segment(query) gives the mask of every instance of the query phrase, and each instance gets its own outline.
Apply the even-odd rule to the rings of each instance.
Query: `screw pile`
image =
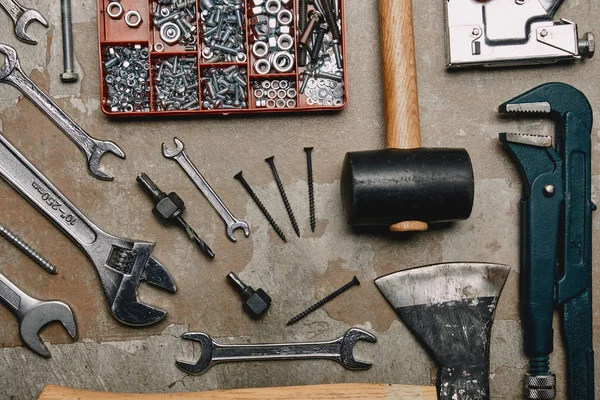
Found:
[[[203,43],[202,56],[207,63],[228,62],[246,62],[245,29],[244,2],[237,0],[201,0],[200,5],[201,9],[202,31]]]
[[[246,69],[235,65],[225,68],[221,68],[213,67],[203,71],[202,78],[202,96],[203,100],[202,104],[202,108],[211,110],[216,109],[238,109],[247,108],[247,74]]]
[[[154,65],[155,77],[155,83],[154,88],[156,107],[157,111],[170,110],[199,110],[198,64],[196,57],[176,56],[160,60]]]
[[[360,285],[360,282],[356,276],[354,276],[353,280],[315,304],[299,314],[293,317],[285,326],[291,326],[323,306],[354,286]]]
[[[105,100],[105,105],[108,106],[111,112],[146,112],[150,111],[149,53],[148,48],[140,45],[134,45],[133,47],[119,46],[109,46],[104,49],[105,59],[104,65],[105,75],[105,81],[108,96]]]
[[[161,40],[168,45],[180,44],[192,50],[196,50],[197,46],[197,29],[196,25],[197,19],[196,4],[195,0],[184,0],[180,1],[170,0],[159,0],[153,13],[153,25],[159,32]]]

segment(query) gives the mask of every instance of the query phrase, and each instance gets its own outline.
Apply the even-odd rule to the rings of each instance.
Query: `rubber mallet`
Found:
[[[411,0],[379,0],[380,11],[387,138],[387,149],[347,153],[343,166],[341,185],[343,203],[353,227],[368,226],[385,226],[396,232],[424,231],[428,229],[428,223],[468,219],[472,210],[474,194],[474,177],[470,158],[466,150],[446,148],[421,148],[417,82]]]

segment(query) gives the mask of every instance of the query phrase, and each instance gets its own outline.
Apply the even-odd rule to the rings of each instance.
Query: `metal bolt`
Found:
[[[0,235],[6,239],[18,249],[26,255],[47,272],[52,274],[56,274],[57,270],[55,266],[38,253],[28,244],[15,234],[7,229],[5,226],[0,225]]]
[[[356,276],[354,276],[353,280],[315,304],[299,314],[293,317],[285,326],[291,326],[323,306],[343,293],[348,290],[352,287],[360,285],[360,282]]]
[[[542,29],[540,33],[541,38],[542,37],[544,37],[548,36],[549,32],[545,29]]]
[[[78,74],[74,72],[73,39],[72,31],[71,10],[71,0],[61,0],[61,13],[62,25],[63,47],[63,56],[64,70],[60,77],[62,82],[71,83],[78,81]]]
[[[578,49],[579,53],[582,57],[593,58],[595,51],[595,37],[591,32],[585,33],[583,38],[578,40]]]
[[[556,189],[554,185],[549,184],[544,186],[544,195],[547,197],[552,197],[555,195],[556,191]]]
[[[297,236],[300,237],[300,233],[299,228],[292,209],[287,196],[283,185],[277,171],[274,160],[274,157],[270,157],[265,160],[269,165],[272,171],[274,178],[283,201],[285,207],[289,217],[290,221]]]
[[[279,237],[285,242],[287,243],[287,240],[283,232],[277,224],[272,216],[268,211],[264,205],[260,200],[254,191],[243,176],[242,170],[233,177],[240,182],[255,203],[263,214]]]

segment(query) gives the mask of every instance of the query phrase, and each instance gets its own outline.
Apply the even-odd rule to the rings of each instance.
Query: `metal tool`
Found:
[[[555,308],[561,312],[565,340],[569,399],[594,399],[594,365],[592,307],[592,213],[596,208],[591,199],[591,135],[593,119],[592,109],[585,95],[570,85],[559,83],[548,83],[535,88],[501,105],[498,111],[502,113],[533,113],[557,120],[557,128],[552,147],[552,137],[529,134],[501,133],[500,139],[518,166],[523,182],[521,205],[521,296],[520,300],[525,352],[530,359],[529,371],[525,380],[525,399],[555,398],[555,376],[549,370],[549,356],[553,350],[553,315]]]
[[[47,272],[52,274],[56,274],[57,270],[55,266],[49,261],[42,256],[34,249],[28,244],[18,236],[7,228],[0,224],[0,236],[4,237],[7,240]]]
[[[32,9],[28,9],[19,4],[16,0],[0,0],[0,6],[2,6],[12,19],[14,24],[14,32],[16,37],[21,41],[28,44],[37,44],[37,41],[30,37],[26,32],[27,28],[32,21],[37,21],[45,27],[48,27],[48,23],[44,17],[36,10]]]
[[[31,297],[22,291],[7,278],[0,273],[0,302],[6,306],[15,316],[19,323],[19,330],[20,336],[25,345],[34,352],[43,357],[50,357],[50,353],[38,336],[40,330],[49,323],[57,321],[63,325],[73,339],[77,338],[77,330],[74,316],[72,311],[69,306],[62,302],[56,301],[41,301]]]
[[[269,166],[272,172],[275,181],[279,191],[287,213],[293,228],[297,236],[300,237],[300,233],[298,225],[290,203],[286,193],[285,188],[281,180],[275,165],[274,156],[265,159]]]
[[[246,285],[235,273],[231,272],[227,276],[227,280],[240,296],[243,301],[242,308],[246,314],[250,316],[253,319],[257,319],[263,315],[267,311],[271,304],[272,300],[270,296],[261,288],[255,290],[250,286]]]
[[[386,228],[394,232],[427,231],[429,223],[468,219],[471,213],[474,199],[474,179],[471,161],[466,149],[446,148],[422,148],[421,144],[417,80],[411,0],[379,0],[383,62],[387,149],[383,150],[353,152],[347,153],[343,165],[341,183],[342,200],[350,223],[354,228],[366,226]]]
[[[185,220],[182,215],[185,209],[185,202],[174,192],[167,194],[158,188],[158,187],[144,172],[137,177],[137,182],[148,195],[152,197],[154,205],[152,212],[159,220],[165,224],[171,224],[175,223],[184,229],[189,238],[195,242],[204,254],[211,259],[215,259],[215,254],[211,248],[201,239],[197,233]]]
[[[0,176],[55,224],[83,250],[97,269],[111,313],[118,320],[126,325],[143,326],[153,324],[165,317],[166,312],[138,302],[137,289],[141,281],[145,280],[149,283],[171,292],[175,292],[176,288],[170,276],[164,267],[150,255],[153,247],[153,243],[133,241],[108,234],[99,228],[84,215],[39,171],[16,149],[0,134]]]
[[[237,242],[234,231],[238,229],[243,229],[245,235],[247,238],[251,232],[247,223],[236,219],[199,171],[193,164],[186,153],[185,147],[182,141],[175,137],[174,141],[176,145],[175,149],[168,149],[167,145],[163,142],[162,149],[164,157],[174,160],[180,165],[199,190],[200,190],[222,218],[226,225],[226,233],[230,241]]]
[[[15,49],[5,44],[0,44],[0,53],[4,54],[5,59],[4,65],[0,68],[0,82],[8,83],[17,88],[37,106],[42,111],[75,143],[86,156],[89,173],[96,178],[106,180],[112,180],[113,177],[104,173],[99,170],[99,165],[100,159],[105,153],[110,152],[121,158],[125,158],[125,154],[115,143],[108,141],[101,141],[91,137],[79,126],[24,73],[20,66],[18,57]]]
[[[489,356],[491,328],[498,299],[510,270],[507,265],[480,263],[447,263],[427,266],[393,273],[376,279],[375,284],[396,311],[399,317],[428,349],[439,365],[437,384],[438,400],[489,400]]]
[[[372,364],[355,360],[353,354],[353,348],[360,339],[372,343],[376,343],[376,337],[370,333],[358,328],[351,328],[341,337],[330,341],[276,344],[223,345],[215,342],[210,336],[204,333],[189,332],[183,335],[183,339],[199,342],[201,346],[201,358],[194,364],[181,361],[176,361],[177,367],[190,374],[199,374],[203,373],[216,364],[230,362],[244,362],[309,359],[328,359],[338,362],[347,369],[356,370],[365,370],[370,368]]]
[[[79,77],[77,73],[74,71],[73,48],[73,43],[71,11],[71,0],[61,0],[61,13],[62,27],[63,49],[63,58],[64,70],[60,77],[62,82],[68,83],[72,83],[77,81]]]
[[[475,66],[496,67],[521,65],[546,64],[590,58],[595,54],[595,39],[591,33],[586,33],[583,38],[579,38],[576,24],[565,19],[558,22],[552,21],[563,0],[499,0],[487,1],[453,0],[444,2],[446,10],[446,23],[447,29],[446,40],[447,68]]]

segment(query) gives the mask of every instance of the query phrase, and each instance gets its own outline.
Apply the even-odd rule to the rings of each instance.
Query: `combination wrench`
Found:
[[[14,25],[14,32],[16,37],[21,41],[28,44],[37,44],[37,41],[30,37],[26,32],[28,25],[35,20],[45,27],[48,27],[48,23],[42,15],[36,10],[32,9],[28,9],[19,4],[16,0],[0,0],[0,6],[2,6],[13,21]]]
[[[154,243],[133,241],[108,234],[99,228],[80,211],[38,170],[15,148],[0,134],[0,176],[56,225],[84,251],[97,270],[111,312],[116,319],[127,325],[142,326],[153,324],[163,319],[167,312],[138,302],[137,287],[144,280],[167,291],[175,292],[176,288],[169,274],[161,264],[150,256]]]
[[[330,341],[275,344],[260,344],[226,345],[217,343],[208,335],[204,333],[190,332],[183,335],[183,339],[199,342],[201,347],[201,355],[199,361],[193,364],[182,361],[176,361],[177,367],[190,374],[202,374],[217,363],[242,362],[311,359],[328,359],[338,362],[347,369],[356,370],[365,370],[370,368],[372,364],[355,360],[353,354],[354,346],[360,339],[371,343],[376,343],[376,337],[369,332],[356,328],[351,328],[341,337]]]
[[[99,169],[100,159],[105,153],[110,152],[121,158],[125,159],[125,154],[115,143],[108,141],[101,141],[93,138],[79,126],[48,96],[25,74],[21,68],[17,54],[15,49],[10,46],[4,44],[0,44],[0,51],[5,57],[5,61],[3,65],[0,69],[0,82],[8,83],[17,88],[28,98],[58,126],[80,149],[86,157],[89,173],[96,178],[104,180],[113,180],[112,176],[106,174]]]
[[[56,301],[42,301],[29,296],[21,290],[8,279],[4,275],[0,274],[0,303],[2,303],[14,314],[18,321],[19,325],[19,333],[22,340],[29,349],[41,356],[46,358],[50,357],[50,353],[38,336],[40,330],[45,326],[52,322],[60,322],[65,328],[74,340],[77,336],[77,332],[75,320],[73,313],[69,306],[62,302]]]
[[[163,142],[162,149],[164,157],[174,160],[179,164],[196,186],[200,190],[222,218],[226,225],[226,234],[231,241],[236,242],[234,231],[238,229],[243,229],[245,235],[247,238],[251,232],[247,223],[236,219],[191,161],[186,152],[185,147],[182,141],[175,137],[174,140],[176,148],[172,150],[167,148],[167,145]]]

